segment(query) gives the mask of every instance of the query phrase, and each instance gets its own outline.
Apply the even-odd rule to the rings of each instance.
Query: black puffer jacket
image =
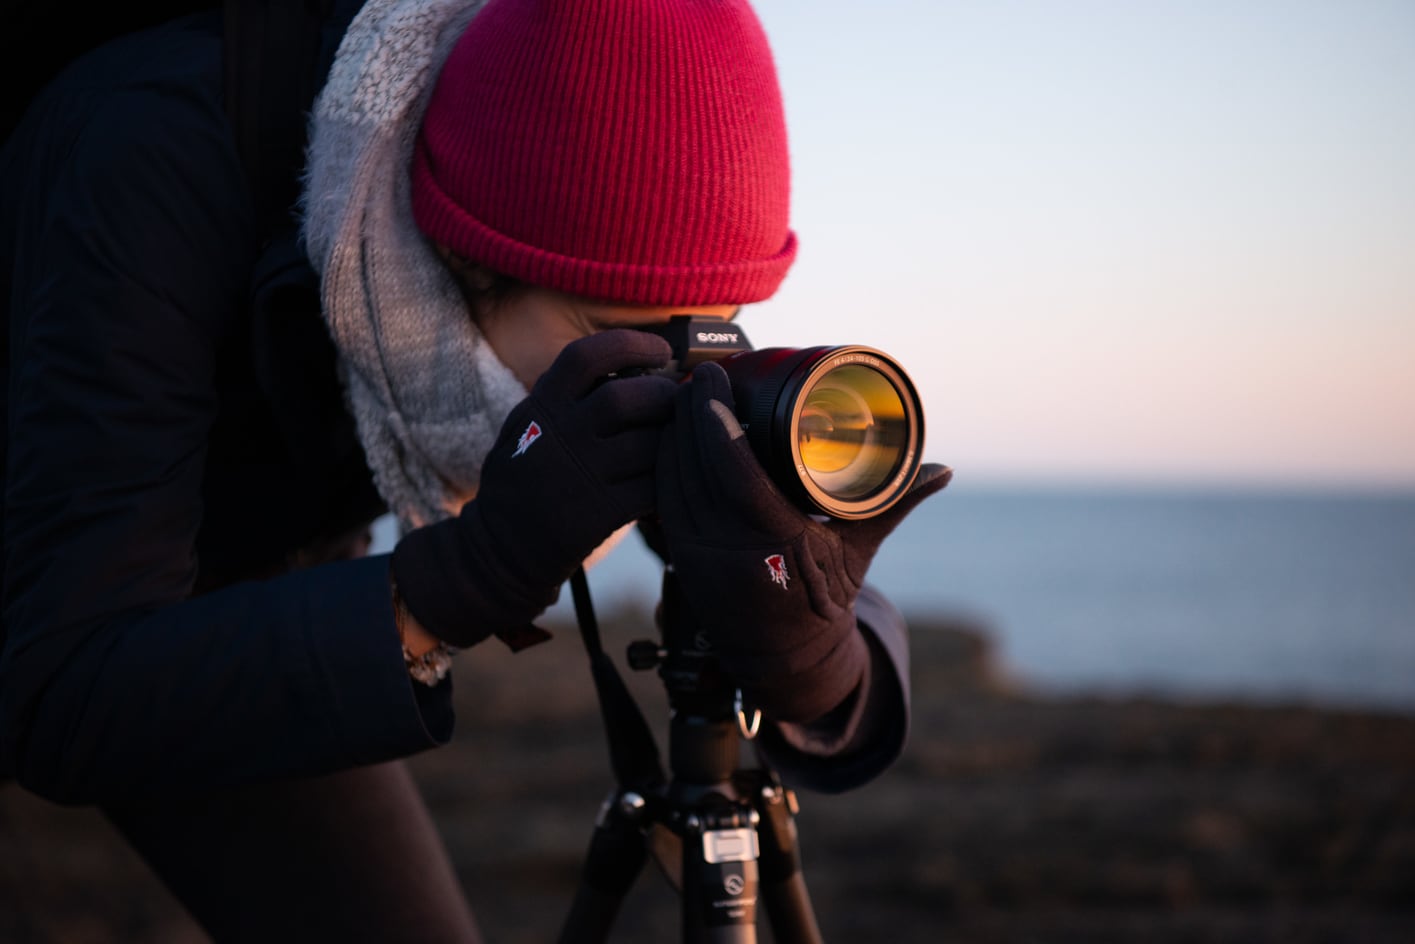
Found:
[[[336,564],[276,581],[244,582],[323,555],[382,512],[336,381],[333,353],[320,318],[315,277],[293,244],[293,227],[272,237],[260,229],[223,105],[221,21],[215,15],[190,18],[107,45],[79,62],[47,90],[0,153],[0,294],[8,327],[4,349],[3,659],[0,663],[0,757],[35,791],[66,802],[323,770],[409,754],[445,738],[451,723],[446,691],[415,702],[391,635],[385,559]]]

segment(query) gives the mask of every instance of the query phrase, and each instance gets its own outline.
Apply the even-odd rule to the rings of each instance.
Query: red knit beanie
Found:
[[[412,169],[413,215],[424,234],[474,261],[524,281],[603,301],[652,305],[738,304],[762,300],[776,292],[795,256],[796,240],[788,225],[789,169],[785,121],[772,54],[756,15],[744,0],[490,0],[457,42],[436,83],[418,138]]]

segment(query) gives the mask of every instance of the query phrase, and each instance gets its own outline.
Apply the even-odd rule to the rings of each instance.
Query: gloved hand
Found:
[[[880,543],[916,505],[948,484],[952,471],[934,463],[922,467],[911,490],[887,511],[870,519],[817,521],[783,495],[758,461],[734,415],[730,382],[720,365],[709,361],[694,369],[691,383],[679,391],[673,421],[663,438],[658,466],[659,535],[695,624],[712,641],[718,660],[751,704],[778,721],[813,722],[841,703],[856,688],[868,666],[868,652],[852,608]]]
[[[458,516],[410,531],[395,547],[392,557],[393,575],[406,608],[428,632],[453,645],[465,648],[495,633],[515,649],[546,636],[529,624],[557,599],[560,587],[591,552],[620,527],[651,513],[655,505],[654,465],[664,424],[671,418],[675,383],[662,376],[629,376],[601,383],[609,375],[638,368],[663,368],[672,356],[669,344],[655,334],[616,328],[569,343],[528,395],[508,416],[484,465],[476,497],[464,505]]]

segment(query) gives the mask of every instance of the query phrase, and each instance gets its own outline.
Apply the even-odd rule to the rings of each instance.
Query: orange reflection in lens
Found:
[[[797,428],[797,448],[801,461],[814,483],[837,499],[854,499],[876,490],[888,481],[901,460],[908,438],[905,405],[900,395],[886,377],[867,365],[851,364],[829,370],[801,396]]]

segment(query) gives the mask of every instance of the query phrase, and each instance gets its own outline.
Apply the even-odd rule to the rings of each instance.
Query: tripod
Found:
[[[605,942],[624,898],[652,850],[680,893],[683,944],[756,944],[756,904],[761,898],[776,944],[820,944],[821,938],[798,859],[795,794],[785,788],[758,751],[758,767],[740,766],[742,739],[753,740],[760,715],[748,723],[735,687],[720,669],[705,639],[694,632],[671,564],[665,569],[659,615],[662,645],[643,640],[629,646],[629,664],[640,671],[656,667],[666,689],[670,709],[668,777],[664,774],[652,733],[600,643],[583,568],[571,578],[574,601],[600,700],[617,784],[598,815],[578,890],[559,939],[561,944]]]

